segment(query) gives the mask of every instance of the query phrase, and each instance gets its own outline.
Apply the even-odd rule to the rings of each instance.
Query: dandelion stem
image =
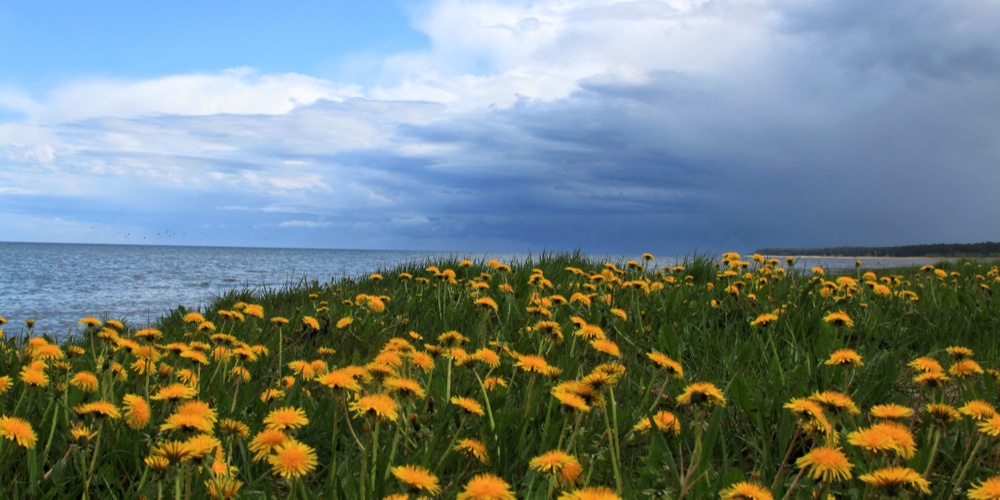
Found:
[[[608,436],[609,448],[614,476],[616,485],[616,491],[620,494],[622,491],[622,483],[620,465],[620,454],[617,445],[616,439],[617,433],[616,429],[612,428],[610,415],[607,408],[608,404],[605,403],[603,410],[606,429]],[[612,411],[614,411],[614,403],[613,392],[609,391],[610,396],[612,403]]]
[[[955,492],[958,491],[960,486],[963,482],[970,469],[981,446],[985,440],[984,436],[980,436],[968,459],[956,480],[952,482],[951,494],[949,498],[955,498]]]
[[[924,474],[924,479],[929,479],[932,470],[935,463],[936,455],[938,452],[941,439],[942,435],[942,429],[935,427],[934,430],[935,434],[934,436],[934,440],[927,467],[926,468]]]
[[[801,430],[797,425],[796,429],[790,442],[782,463],[780,465],[770,488],[773,492],[777,488],[783,474],[784,470],[790,459]]]
[[[793,482],[784,496],[782,500],[786,500],[791,497],[792,492],[795,490],[798,484],[805,472],[807,468],[803,467],[796,476]],[[866,495],[864,498],[868,498]]]

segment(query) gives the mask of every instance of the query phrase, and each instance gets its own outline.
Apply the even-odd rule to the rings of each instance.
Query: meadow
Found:
[[[203,310],[176,309],[153,327],[136,328],[112,318],[81,317],[78,335],[59,344],[34,329],[32,320],[6,323],[0,356],[0,495],[12,498],[216,498],[467,499],[744,498],[1000,498],[1000,416],[996,412],[1000,274],[996,262],[961,261],[887,270],[798,268],[793,261],[728,253],[719,258],[696,255],[675,266],[658,266],[653,255],[618,263],[593,262],[577,254],[547,254],[521,262],[440,260],[381,270],[362,279],[303,283],[280,290],[231,290]]]

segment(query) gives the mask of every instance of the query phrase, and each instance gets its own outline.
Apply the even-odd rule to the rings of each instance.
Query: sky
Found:
[[[775,247],[873,246],[1000,241],[1000,2],[989,0],[810,0],[296,1],[175,1],[170,2],[9,0],[0,3],[0,241],[511,252],[570,251],[685,255]]]

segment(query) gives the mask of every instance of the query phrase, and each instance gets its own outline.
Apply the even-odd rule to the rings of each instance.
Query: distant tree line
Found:
[[[755,252],[766,255],[803,255],[859,257],[1000,257],[1000,242],[981,242],[977,243],[928,244],[880,247],[870,247],[848,246],[803,249],[799,248],[762,248]]]

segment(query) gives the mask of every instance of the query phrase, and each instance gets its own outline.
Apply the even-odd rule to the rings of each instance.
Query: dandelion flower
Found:
[[[84,415],[92,414],[99,418],[106,418],[117,419],[121,417],[121,414],[118,408],[113,404],[103,400],[99,400],[74,407],[73,409],[77,414]]]
[[[350,371],[343,369],[338,369],[329,372],[317,379],[319,383],[328,387],[335,391],[340,390],[346,390],[354,392],[360,391],[361,387],[356,378],[352,375]]]
[[[132,429],[137,430],[146,426],[150,419],[151,415],[151,409],[148,403],[142,397],[132,394],[126,394],[123,398],[122,408],[124,412],[126,425]]]
[[[186,314],[182,317],[182,321],[189,323],[199,324],[205,321],[204,317],[201,313],[197,312],[191,312]]]
[[[268,457],[268,461],[271,465],[273,474],[286,478],[300,477],[312,471],[317,465],[317,456],[315,450],[309,446],[290,438],[287,442],[277,446],[273,451],[273,454]]]
[[[94,328],[102,326],[102,323],[100,319],[90,316],[92,317],[86,317],[79,320],[77,324],[84,325],[89,328]]]
[[[603,353],[620,358],[621,354],[619,347],[613,341],[605,339],[595,339],[590,341],[590,345],[597,350]]]
[[[34,368],[30,365],[25,365],[21,370],[19,374],[20,380],[26,384],[37,387],[47,387],[49,384],[49,378],[43,369],[38,369]]]
[[[659,412],[652,417],[652,419],[658,429],[664,432],[671,432],[675,435],[680,435],[680,422],[673,413],[664,410]],[[650,418],[645,418],[633,427],[633,430],[641,432],[645,434],[651,430]]]
[[[254,461],[260,461],[266,458],[274,449],[283,444],[291,438],[281,430],[265,428],[254,437],[247,445],[247,449],[255,454],[253,458]]]
[[[194,400],[182,403],[173,414],[168,417],[160,427],[161,431],[175,430],[194,431],[198,431],[204,433],[211,433],[217,420],[217,414],[206,402]]]
[[[476,459],[481,463],[485,464],[489,462],[489,456],[485,445],[479,440],[471,438],[460,439],[453,449],[463,453]]]
[[[835,415],[842,413],[856,414],[860,414],[860,411],[851,398],[845,394],[835,391],[824,391],[815,393],[808,398],[815,401],[824,407],[824,409]]]
[[[832,353],[830,357],[825,363],[826,365],[849,366],[859,367],[864,366],[861,356],[853,349],[845,348],[844,349],[840,349]]]
[[[221,419],[218,423],[220,433],[224,435],[231,435],[237,439],[242,440],[246,439],[249,435],[250,429],[246,424],[234,419]]]
[[[666,355],[655,351],[647,353],[647,357],[655,363],[659,367],[666,371],[670,376],[676,379],[680,379],[683,378],[683,369],[680,364]]]
[[[409,490],[413,492],[418,492],[425,491],[430,494],[434,495],[440,492],[441,488],[437,477],[428,470],[422,467],[415,465],[403,465],[391,468],[391,473],[400,481],[406,484]]]
[[[91,393],[96,391],[98,387],[98,378],[94,373],[87,371],[80,371],[73,376],[69,382],[69,384],[79,389],[84,392]]]
[[[970,349],[966,347],[960,346],[951,346],[946,348],[946,352],[957,360],[961,360],[971,358],[974,356],[974,352]]]
[[[978,430],[983,433],[991,436],[996,437],[1000,436],[1000,415],[994,415],[989,419],[978,424]]]
[[[745,482],[738,482],[720,491],[720,495],[723,500],[772,500],[773,496],[769,490],[756,483],[743,481]]]
[[[913,381],[927,388],[938,388],[942,386],[951,379],[945,373],[938,371],[929,371],[922,373],[913,378]]]
[[[768,313],[764,313],[757,316],[751,323],[752,326],[760,326],[765,327],[778,320],[778,316],[776,314]]]
[[[862,428],[846,435],[850,444],[864,448],[874,453],[893,452],[907,460],[913,457],[916,452],[916,445],[913,437],[907,427],[895,422],[890,421],[878,423],[868,428]]]
[[[677,397],[677,403],[685,405],[709,405],[726,406],[726,401],[722,392],[713,384],[709,382],[695,382],[690,384],[686,387],[681,395]]]
[[[315,317],[309,316],[304,316],[301,321],[301,323],[303,326],[315,331],[320,330],[320,326],[318,321]]]
[[[975,420],[983,421],[992,418],[996,413],[995,407],[986,401],[978,400],[973,400],[968,402],[958,410],[960,413],[968,416]]]
[[[174,402],[191,399],[197,395],[198,391],[195,389],[186,385],[178,383],[175,383],[162,388],[149,398],[152,400],[164,400]]]
[[[923,373],[930,372],[943,372],[943,368],[939,362],[935,359],[927,356],[923,356],[915,359],[908,364],[908,366],[917,370]]]
[[[218,475],[213,478],[205,481],[206,490],[210,498],[215,499],[230,500],[236,498],[244,483],[230,476],[224,475]]]
[[[480,307],[486,310],[498,311],[498,306],[496,302],[492,298],[488,297],[482,297],[474,301],[475,305]]]
[[[390,396],[383,394],[371,394],[363,397],[349,405],[349,409],[353,411],[359,416],[371,415],[382,419],[386,419],[395,422],[398,418],[398,405]]]
[[[959,411],[950,405],[941,403],[926,404],[926,409],[927,411],[935,422],[940,425],[946,425],[958,420],[962,417]]]
[[[518,359],[514,366],[520,368],[524,371],[530,373],[535,372],[533,373],[547,374],[549,366],[545,359],[537,355],[521,355]]]
[[[472,478],[465,486],[462,492],[457,495],[456,500],[517,500],[509,485],[501,478],[495,475],[488,473],[483,473]]]
[[[263,422],[266,428],[283,430],[288,429],[297,429],[308,424],[309,421],[303,409],[292,407],[283,407],[272,410],[264,419]]]
[[[978,500],[1000,500],[1000,476],[994,476],[981,483],[977,486],[973,485],[973,487],[968,491],[967,495],[969,499]]]
[[[823,321],[829,324],[839,327],[845,326],[851,329],[854,325],[853,320],[844,311],[838,311],[836,312],[829,312],[824,316]]]
[[[887,467],[858,477],[861,481],[869,484],[878,489],[884,490],[889,496],[895,496],[903,490],[908,490],[918,492],[925,494],[930,494],[929,481],[925,480],[920,474],[911,468],[903,467]]]
[[[450,402],[460,407],[467,414],[474,414],[480,416],[484,416],[485,414],[482,405],[473,399],[465,397],[458,397],[456,396],[451,398]]]
[[[964,359],[959,359],[949,367],[949,374],[958,378],[964,378],[974,374],[981,374],[985,373],[982,367],[975,361],[969,358],[962,358]]]
[[[800,468],[808,467],[811,478],[825,482],[846,480],[851,479],[851,470],[853,466],[841,449],[830,447],[817,447],[795,461]]]
[[[885,404],[873,406],[870,410],[870,413],[873,417],[884,420],[897,420],[911,417],[914,413],[912,409],[898,404]]]
[[[27,449],[34,449],[37,441],[37,437],[30,423],[23,419],[16,417],[1,416],[0,419],[0,436],[8,440],[15,441],[21,446]]]

